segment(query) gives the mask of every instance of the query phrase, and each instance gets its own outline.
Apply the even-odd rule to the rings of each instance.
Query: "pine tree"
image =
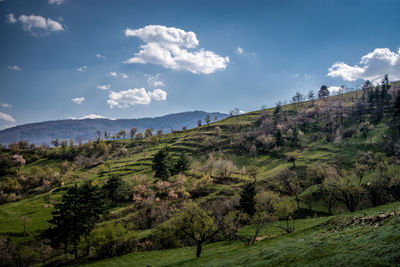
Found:
[[[78,256],[78,245],[82,235],[87,241],[91,231],[94,227],[96,223],[105,212],[106,208],[102,194],[98,187],[87,184],[80,187],[76,186],[67,188],[61,202],[55,205],[55,209],[52,213],[52,219],[48,222],[55,226],[46,230],[45,235],[51,240],[51,244],[56,247],[63,245],[66,252],[68,252],[68,246],[72,244],[72,250],[76,259]],[[88,245],[85,251],[88,252]]]
[[[155,177],[165,181],[166,180],[168,179],[171,174],[171,165],[172,161],[170,156],[169,155],[169,151],[168,147],[164,147],[156,153],[153,159],[152,169],[155,171]]]
[[[280,129],[278,129],[275,134],[276,144],[276,146],[280,147],[281,146],[284,144],[284,141],[282,133]]]
[[[177,173],[184,172],[190,169],[190,161],[187,155],[186,155],[183,151],[175,164],[174,168],[174,172]]]
[[[113,174],[107,181],[105,185],[102,188],[105,194],[111,201],[113,203],[117,202],[117,194],[119,190],[123,183],[122,178],[120,175]]]
[[[253,216],[255,212],[255,200],[254,200],[256,193],[255,186],[255,182],[251,182],[253,183],[247,183],[243,189],[241,193],[241,197],[239,203],[239,209],[251,216]]]

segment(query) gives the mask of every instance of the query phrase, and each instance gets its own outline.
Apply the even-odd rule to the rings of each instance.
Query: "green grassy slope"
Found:
[[[400,202],[390,204],[354,213],[350,215],[346,215],[296,220],[296,232],[289,234],[285,234],[271,224],[267,226],[261,234],[266,238],[252,246],[248,247],[237,241],[232,243],[220,242],[206,245],[200,258],[195,258],[195,247],[190,247],[157,251],[137,252],[119,257],[94,262],[83,266],[226,266],[398,266],[400,259],[400,215],[395,216],[383,221],[381,226],[355,224],[341,229],[341,225],[355,216],[361,217],[365,214],[369,216],[396,211],[400,211]]]

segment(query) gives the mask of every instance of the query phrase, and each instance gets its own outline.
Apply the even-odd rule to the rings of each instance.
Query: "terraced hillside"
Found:
[[[27,250],[20,261],[54,265],[81,262],[102,257],[93,246],[87,255],[81,250],[79,259],[73,259],[72,254],[50,246],[41,234],[52,225],[48,223],[56,204],[60,202],[65,189],[77,185],[103,186],[112,176],[119,175],[124,179],[118,199],[96,224],[97,231],[102,231],[108,227],[120,226],[130,233],[130,240],[124,240],[124,250],[110,256],[136,251],[128,256],[93,263],[94,266],[118,266],[136,264],[140,266],[183,265],[192,266],[209,265],[213,266],[252,265],[312,265],[361,264],[363,257],[368,264],[394,264],[399,261],[398,254],[400,233],[398,214],[389,218],[380,227],[357,225],[349,227],[346,223],[351,216],[377,215],[381,212],[399,211],[399,202],[377,208],[365,209],[395,201],[397,184],[400,178],[397,144],[392,129],[396,96],[400,83],[391,83],[391,101],[383,107],[382,118],[376,119],[379,106],[373,106],[365,99],[366,91],[356,91],[325,98],[294,103],[234,116],[189,130],[138,138],[109,141],[101,140],[80,146],[68,145],[55,148],[37,148],[17,143],[2,151],[2,155],[22,155],[26,164],[16,164],[4,171],[1,181],[3,203],[0,207],[0,235],[10,238],[16,248],[23,248]],[[276,226],[284,217],[271,214],[273,221],[265,225],[257,235],[262,239],[253,246],[245,246],[239,241],[227,242],[221,233],[209,240],[201,257],[196,259],[192,248],[181,246],[194,245],[190,240],[162,242],[160,236],[184,204],[193,201],[207,211],[223,203],[235,210],[244,187],[254,182],[257,193],[274,191],[280,199],[296,203],[292,216],[296,219],[294,232],[286,233]],[[330,183],[316,180],[319,173],[328,170],[330,179],[357,179],[357,209],[364,209],[350,215],[348,203],[332,193],[332,199],[326,198]],[[169,160],[176,162],[182,154],[188,156],[191,164],[189,169],[173,174],[165,181],[154,176],[153,163],[156,154],[165,147],[169,148]],[[371,198],[370,184],[375,184],[378,177],[391,176],[384,190],[388,197]],[[250,222],[239,231],[252,233],[255,226]],[[369,166],[357,173],[358,166]],[[339,231],[332,228],[345,224]],[[156,250],[180,247],[172,250]],[[350,256],[355,247],[355,256]],[[5,256],[7,262],[14,262]]]

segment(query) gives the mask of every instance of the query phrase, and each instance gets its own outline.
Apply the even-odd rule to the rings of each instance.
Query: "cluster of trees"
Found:
[[[155,177],[164,181],[165,181],[171,176],[179,173],[184,172],[190,169],[190,160],[186,154],[186,153],[182,152],[177,160],[174,160],[172,155],[171,155],[168,147],[166,146],[158,151],[154,156],[152,163],[152,168],[155,172]]]

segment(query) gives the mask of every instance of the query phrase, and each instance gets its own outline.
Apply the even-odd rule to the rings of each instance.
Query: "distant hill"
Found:
[[[7,144],[23,140],[39,145],[45,143],[49,145],[52,139],[59,138],[60,140],[73,138],[76,142],[80,138],[84,142],[90,139],[94,139],[96,130],[107,131],[112,134],[124,129],[128,130],[132,127],[138,127],[138,132],[142,132],[147,128],[152,128],[153,130],[162,129],[166,132],[172,129],[180,130],[184,125],[189,129],[197,126],[197,120],[204,120],[208,113],[212,119],[216,116],[222,120],[230,115],[216,112],[210,113],[202,111],[192,111],[190,112],[185,112],[165,115],[160,117],[133,119],[118,119],[114,120],[106,119],[85,119],[79,120],[73,119],[50,121],[21,125],[6,129],[0,131],[0,143]]]

